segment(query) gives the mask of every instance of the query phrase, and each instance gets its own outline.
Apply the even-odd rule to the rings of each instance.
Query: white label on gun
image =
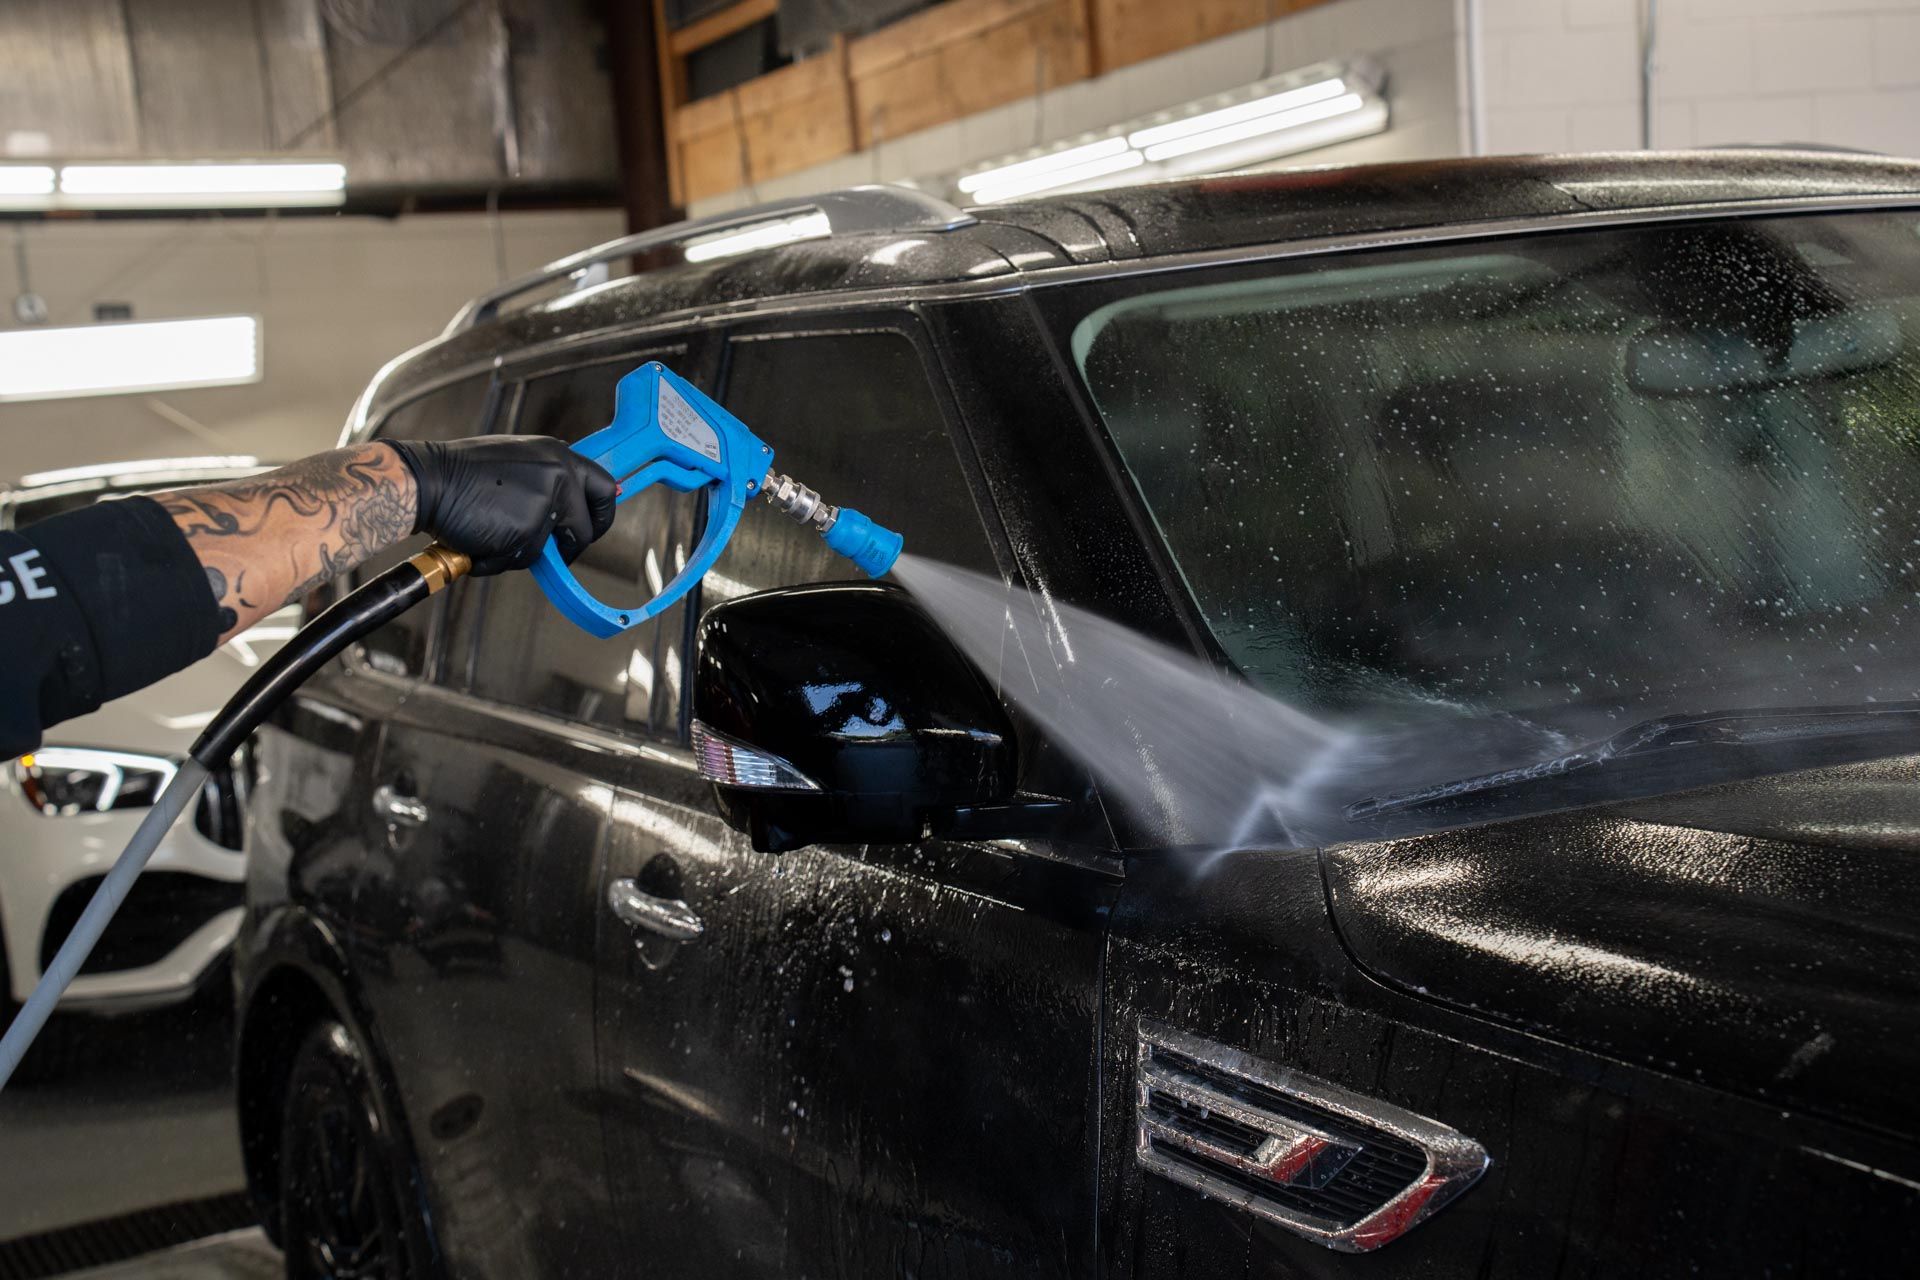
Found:
[[[657,417],[662,431],[671,439],[698,452],[714,462],[722,459],[717,433],[686,401],[676,389],[663,378],[658,385]]]

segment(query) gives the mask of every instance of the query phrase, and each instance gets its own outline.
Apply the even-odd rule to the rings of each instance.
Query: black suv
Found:
[[[607,421],[619,377],[658,360],[710,392],[778,449],[780,468],[903,533],[908,551],[1006,591],[1007,643],[956,647],[900,586],[865,583],[791,522],[753,510],[694,598],[614,641],[573,629],[522,575],[460,584],[316,677],[254,744],[247,924],[238,950],[240,1111],[251,1190],[298,1276],[1435,1276],[1888,1274],[1920,1243],[1920,165],[1860,156],[1752,152],[1456,162],[1224,177],[959,212],[902,191],[861,190],[674,231],[689,259],[520,306],[532,285],[659,247],[658,235],[596,249],[469,307],[444,336],[389,365],[355,411],[353,439],[538,431],[576,439]],[[1313,824],[1286,826],[1293,763],[1227,751],[1280,786],[1274,822],[1237,826],[1188,768],[1243,732],[1089,669],[1115,629],[1157,644],[1161,661],[1370,746],[1314,785]],[[672,575],[697,535],[696,505],[658,490],[635,497],[577,571],[602,600],[639,599]],[[736,235],[813,237],[744,253]]]

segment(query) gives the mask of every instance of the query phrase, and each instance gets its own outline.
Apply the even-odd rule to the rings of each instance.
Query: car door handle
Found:
[[[609,885],[607,897],[609,907],[620,920],[633,928],[644,930],[675,941],[691,941],[700,937],[705,929],[702,921],[684,901],[658,897],[641,891],[634,879],[617,879]]]
[[[424,802],[417,798],[400,794],[390,785],[382,785],[374,791],[371,801],[374,811],[386,821],[398,826],[415,827],[423,825],[429,820],[430,812]]]

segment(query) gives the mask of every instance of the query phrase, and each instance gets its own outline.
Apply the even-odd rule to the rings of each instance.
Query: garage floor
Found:
[[[63,1280],[251,1280],[278,1280],[284,1274],[281,1255],[256,1228],[102,1268],[70,1273]]]
[[[165,1205],[237,1192],[243,1187],[230,1077],[231,1018],[221,990],[185,1008],[127,1019],[78,1024],[72,1043],[73,1067],[51,1083],[9,1086],[0,1096],[0,1127],[7,1158],[0,1162],[0,1242]],[[254,1270],[183,1270],[165,1275],[196,1276],[268,1274]]]

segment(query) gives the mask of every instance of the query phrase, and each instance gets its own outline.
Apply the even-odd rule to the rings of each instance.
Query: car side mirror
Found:
[[[940,816],[1006,803],[1015,793],[1018,748],[1007,712],[984,678],[908,595],[894,586],[869,583],[831,583],[776,590],[732,600],[708,610],[698,630],[693,693],[693,744],[702,776],[715,784],[724,817],[763,851],[783,851],[815,843],[894,843],[919,839]]]

